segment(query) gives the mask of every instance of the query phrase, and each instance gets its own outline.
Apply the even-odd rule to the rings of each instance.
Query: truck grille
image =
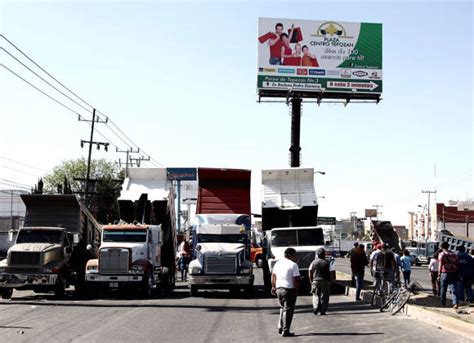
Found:
[[[129,249],[123,249],[111,248],[109,249],[101,249],[99,257],[99,269],[100,273],[107,274],[115,274],[128,273],[129,267]]]
[[[232,255],[210,256],[206,255],[205,260],[205,274],[236,274],[237,262],[236,264],[237,257],[236,255]]]
[[[10,264],[13,265],[39,265],[40,263],[40,253],[38,252],[11,252],[10,259]]]
[[[298,259],[297,263],[299,268],[307,269],[315,258],[315,252],[311,252],[305,251],[307,252],[301,251],[297,251],[297,255]]]

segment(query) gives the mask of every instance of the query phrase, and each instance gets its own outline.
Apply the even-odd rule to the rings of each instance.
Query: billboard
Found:
[[[183,181],[187,180],[189,181],[193,180],[197,180],[197,172],[196,168],[167,168],[167,174],[169,179],[172,180],[178,180]]]
[[[299,93],[304,97],[346,98],[350,97],[359,98],[378,99],[382,92],[382,24],[326,21],[299,20],[275,18],[259,18],[257,43],[258,43],[257,89],[259,96],[287,96],[288,90]]]
[[[376,217],[377,217],[377,211],[378,213],[377,209],[365,209],[365,217],[371,217],[369,218]]]

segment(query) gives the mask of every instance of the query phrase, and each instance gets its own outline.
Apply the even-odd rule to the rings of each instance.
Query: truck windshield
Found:
[[[17,244],[22,243],[44,243],[57,244],[61,244],[62,231],[56,230],[41,230],[23,229],[19,231],[18,236],[16,242]]]
[[[303,246],[324,245],[324,235],[322,229],[303,229],[297,230],[293,229],[291,230],[278,230],[272,233],[271,240],[271,244],[276,247],[281,246]]]
[[[198,235],[198,241],[202,243],[220,242],[221,243],[245,243],[246,235],[240,234],[226,234],[222,235],[206,234],[202,234]]]
[[[147,238],[147,234],[146,230],[135,230],[131,231],[117,230],[104,230],[103,237],[103,242],[138,242],[136,243],[146,242]]]

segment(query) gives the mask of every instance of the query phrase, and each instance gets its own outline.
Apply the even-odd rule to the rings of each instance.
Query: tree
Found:
[[[95,194],[90,195],[87,200],[86,205],[96,217],[99,222],[104,223],[113,222],[118,216],[117,200],[119,196],[123,177],[123,172],[112,162],[102,159],[97,160],[91,160],[90,180],[97,180],[95,190]],[[74,193],[78,193],[84,196],[85,186],[85,182],[87,170],[87,161],[83,158],[81,159],[63,161],[60,165],[56,166],[49,174],[44,177],[44,188],[46,193],[66,192],[70,189]]]

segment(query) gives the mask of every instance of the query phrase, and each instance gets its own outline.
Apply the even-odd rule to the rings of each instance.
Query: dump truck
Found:
[[[22,290],[32,290],[36,292],[53,292],[58,297],[63,296],[66,288],[73,285],[77,294],[83,294],[85,267],[88,260],[95,257],[97,252],[96,246],[100,238],[100,226],[91,214],[76,195],[20,195],[26,207],[25,223],[18,231],[15,243],[8,251],[7,258],[0,262],[0,294],[5,300],[12,296],[13,289]]]
[[[93,259],[88,262],[86,268],[86,283],[90,293],[96,293],[101,290],[116,289],[132,292],[137,292],[144,297],[150,297],[155,290],[170,290],[175,286],[176,232],[176,222],[174,206],[175,193],[172,183],[167,176],[167,170],[163,168],[131,168],[123,184],[121,194],[118,200],[120,219],[120,223],[105,225],[102,230],[102,238],[97,259]]]
[[[283,169],[262,170],[262,227],[266,235],[266,244],[264,245],[266,260],[263,265],[265,289],[269,290],[271,273],[276,262],[284,257],[284,250],[289,247],[295,248],[297,254],[299,267],[302,278],[306,279],[308,275],[308,270],[311,263],[315,258],[317,249],[324,246],[324,233],[322,228],[317,226],[318,204],[314,184],[314,168],[289,168]]]
[[[402,255],[405,248],[405,244],[396,231],[392,225],[390,221],[375,221],[371,221],[372,241],[373,245],[386,243],[396,254]]]
[[[198,168],[198,194],[196,214],[192,229],[192,260],[189,265],[189,289],[192,296],[197,295],[199,289],[228,289],[232,292],[238,292],[243,290],[249,293],[253,291],[254,278],[253,271],[253,264],[250,259],[251,235],[250,202],[250,178],[251,174],[250,170],[230,169]]]

